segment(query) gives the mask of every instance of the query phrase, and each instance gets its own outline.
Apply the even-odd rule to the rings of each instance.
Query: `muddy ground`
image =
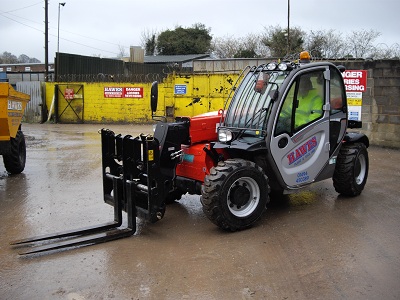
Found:
[[[25,171],[21,175],[9,176],[0,162],[0,209],[1,213],[0,264],[0,299],[252,299],[400,299],[400,202],[398,194],[400,174],[400,150],[369,147],[370,169],[368,182],[362,196],[351,198],[338,196],[329,180],[315,184],[309,188],[273,202],[259,223],[251,229],[234,233],[222,232],[204,216],[198,196],[184,196],[180,202],[168,206],[164,219],[154,224],[138,223],[138,231],[133,237],[98,245],[65,251],[57,251],[44,255],[18,256],[19,250],[10,246],[9,241],[29,236],[86,226],[113,220],[113,209],[102,202],[101,157],[99,125],[24,124],[23,128],[27,141],[27,163]],[[116,132],[135,135],[144,132],[151,132],[151,126],[114,125],[108,126]]]

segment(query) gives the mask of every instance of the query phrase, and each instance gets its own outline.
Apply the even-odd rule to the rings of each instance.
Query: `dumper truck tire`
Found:
[[[4,155],[3,156],[4,165],[8,173],[13,174],[18,174],[22,172],[25,168],[26,156],[26,145],[24,135],[21,130],[18,130],[17,134],[15,138],[11,138],[10,142],[10,146],[11,150],[10,154]]]
[[[336,192],[346,196],[356,196],[360,194],[364,188],[368,176],[369,164],[368,153],[366,147],[363,143],[356,143],[348,145],[343,145],[338,155],[335,170],[333,177],[333,182]]]
[[[224,230],[233,231],[241,230],[249,227],[259,220],[266,208],[266,205],[269,199],[268,192],[269,192],[268,179],[260,167],[253,162],[241,159],[232,159],[219,162],[216,167],[211,168],[210,174],[206,176],[202,189],[201,201],[205,215],[215,224]]]

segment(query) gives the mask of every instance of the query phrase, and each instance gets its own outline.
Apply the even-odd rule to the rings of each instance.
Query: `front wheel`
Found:
[[[363,143],[354,143],[356,144],[343,145],[338,155],[335,170],[333,177],[333,182],[335,190],[342,195],[351,196],[358,196],[362,191],[366,183],[368,175],[369,165],[368,153],[366,147]]]
[[[26,161],[26,145],[24,135],[21,130],[18,130],[15,138],[11,138],[10,142],[11,150],[10,154],[3,155],[3,159],[5,167],[8,173],[13,174],[19,174],[24,170]]]
[[[210,174],[205,177],[205,181],[202,190],[201,202],[203,206],[203,210],[207,217],[215,224],[223,229],[232,231],[241,230],[249,227],[259,220],[266,207],[269,197],[268,179],[260,168],[253,162],[241,159],[232,159],[221,162],[210,170]]]

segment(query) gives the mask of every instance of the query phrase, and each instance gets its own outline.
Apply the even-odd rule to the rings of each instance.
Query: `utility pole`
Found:
[[[57,43],[57,52],[59,52],[59,36],[60,20],[60,7],[63,6],[63,8],[66,4],[66,2],[61,2],[63,3],[59,3],[58,8],[58,28]]]
[[[45,0],[45,82],[49,81],[48,80],[48,68],[49,70],[48,63],[48,0]]]
[[[287,25],[287,55],[289,55],[290,51],[290,0],[288,0],[288,15],[287,22],[288,20]]]
[[[55,66],[56,73],[55,80],[58,81],[59,79],[59,72],[60,68],[59,59],[60,54],[59,51],[59,40],[60,32],[59,34],[60,26],[60,7],[62,6],[64,7],[66,3],[67,2],[60,2],[58,5],[58,28],[57,41],[57,45],[56,62],[56,68]]]

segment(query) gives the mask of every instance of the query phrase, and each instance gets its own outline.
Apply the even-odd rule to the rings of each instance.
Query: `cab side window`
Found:
[[[300,77],[298,93],[297,94],[297,103],[295,113],[295,130],[299,129],[304,126],[319,118],[323,116],[324,92],[324,86],[323,73],[320,71],[306,74]]]
[[[343,85],[342,76],[339,72],[339,71],[335,69],[331,69],[330,91],[330,104],[331,108],[330,111],[330,115],[332,115],[342,111],[345,104],[345,90]]]
[[[281,108],[279,115],[275,132],[275,136],[280,134],[285,133],[291,134],[292,129],[293,111],[293,103],[295,99],[295,92],[297,84],[296,80],[291,86],[287,94],[284,102]]]
[[[323,70],[319,70],[303,74],[293,82],[287,94],[281,109],[277,123],[275,135],[278,135],[284,133],[292,134],[314,121],[322,117],[323,115],[323,106],[325,102],[325,90]]]

